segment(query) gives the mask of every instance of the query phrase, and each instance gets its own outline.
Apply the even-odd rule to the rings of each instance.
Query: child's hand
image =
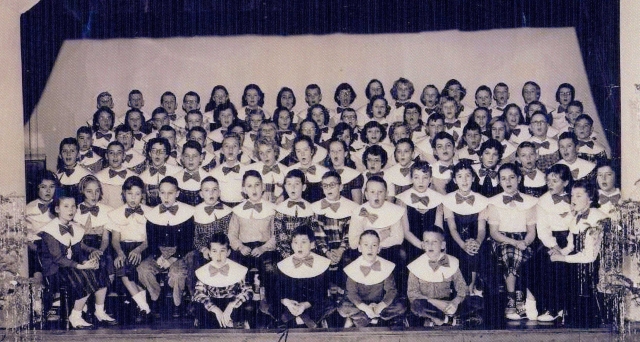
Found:
[[[224,322],[226,322],[226,326],[229,327],[233,327],[233,322],[231,318],[231,315],[234,309],[235,303],[236,302],[230,302],[225,309],[223,313]]]
[[[138,265],[141,261],[141,255],[140,253],[135,251],[136,250],[133,250],[129,253],[128,260],[132,265]]]
[[[95,259],[89,259],[84,262],[85,263],[79,264],[77,264],[76,268],[79,269],[98,269],[99,265],[97,260]]]
[[[250,254],[251,253],[251,249],[248,247],[243,245],[243,246],[240,247],[239,251],[240,251],[242,255],[246,256]]]
[[[252,250],[251,251],[251,256],[256,257],[260,257],[264,252],[263,248],[260,246],[261,247],[257,247]]]
[[[214,305],[210,311],[215,315],[217,320],[220,327],[226,327],[227,322],[225,319],[223,311],[218,307]]]
[[[548,253],[550,256],[555,255],[563,254],[560,248],[557,245],[548,251]]]
[[[445,308],[444,313],[448,315],[453,315],[456,313],[458,306],[459,305],[453,302],[450,302]]]
[[[383,301],[372,306],[373,311],[378,317],[382,314],[381,313],[387,306]]]
[[[119,254],[114,261],[114,264],[115,268],[120,268],[124,266],[124,261],[125,263],[126,256],[122,253],[123,254]]]
[[[331,261],[331,265],[335,265],[340,262],[342,255],[342,253],[337,250],[330,250],[327,252],[327,256]]]
[[[561,262],[565,261],[565,256],[560,254],[555,254],[557,255],[552,255],[550,256],[550,260],[553,262]]]
[[[90,253],[89,259],[94,259],[98,260],[103,254],[103,252],[101,250],[97,249]]]
[[[514,245],[517,249],[521,250],[525,250],[527,247],[526,243],[523,241],[517,241]]]
[[[210,260],[209,251],[210,250],[206,247],[202,247],[200,250],[200,252],[202,255],[206,260]]]
[[[357,306],[360,310],[364,312],[367,316],[368,317],[372,319],[376,317],[378,317],[371,306],[364,303],[361,303],[361,304]]]

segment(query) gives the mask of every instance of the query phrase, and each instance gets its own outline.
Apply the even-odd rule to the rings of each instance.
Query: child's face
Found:
[[[425,232],[423,235],[423,240],[426,247],[425,251],[430,260],[435,260],[439,259],[442,254],[445,247],[445,243],[443,238],[440,233],[432,232]]]
[[[323,192],[326,198],[331,201],[335,201],[339,200],[341,196],[340,193],[343,187],[340,183],[337,178],[333,177],[329,177],[321,181]]]
[[[245,135],[245,133],[242,127],[238,126],[236,126],[229,132],[232,133],[236,133],[240,140],[239,142],[239,146],[243,146]]]
[[[213,181],[208,181],[201,184],[201,189],[199,193],[200,196],[204,201],[207,205],[213,205],[217,203],[220,195],[220,191],[218,183]]]
[[[380,208],[384,203],[386,199],[387,195],[387,190],[383,183],[378,182],[374,182],[368,181],[366,187],[366,197],[372,208]]]
[[[319,125],[317,126],[324,127],[325,125],[325,118],[323,110],[320,108],[314,108],[311,113],[311,119],[317,123]]]
[[[413,187],[417,192],[422,193],[426,191],[429,187],[431,183],[431,174],[423,172],[423,171],[418,169],[414,169],[411,176],[412,180]]]
[[[271,123],[262,123],[259,128],[260,136],[268,138],[273,139],[275,140],[276,136],[276,130],[275,126]]]
[[[152,144],[151,150],[150,148],[149,155],[153,166],[158,167],[163,166],[167,158],[167,152],[163,143],[157,143],[153,145]]]
[[[342,122],[347,123],[349,126],[354,127],[357,125],[357,115],[355,112],[351,111],[346,111],[342,113]]]
[[[159,196],[161,200],[162,204],[168,207],[172,206],[176,201],[179,194],[179,189],[174,185],[168,182],[160,183],[159,190]]]
[[[515,194],[518,190],[518,185],[520,178],[510,169],[502,169],[499,174],[500,184],[504,190],[505,194]]]
[[[287,111],[282,110],[279,114],[278,119],[277,125],[278,123],[278,129],[283,130],[287,130],[290,128],[291,122],[291,118],[288,111]]]
[[[103,132],[106,131],[110,130],[112,119],[111,121],[111,116],[108,112],[104,111],[99,114],[98,119],[98,129]]]
[[[329,155],[331,159],[331,161],[334,167],[342,167],[344,164],[345,159],[347,154],[342,143],[338,141],[334,142],[332,142],[329,147]],[[347,132],[349,131],[344,131]]]
[[[60,151],[60,155],[59,155],[62,160],[63,164],[67,167],[72,167],[76,164],[78,155],[78,151],[76,145],[72,144],[67,144],[63,145]]]
[[[406,126],[398,126],[394,131],[393,136],[391,137],[394,142],[396,142],[404,138],[410,138],[410,135],[408,130]]]
[[[528,147],[518,148],[517,155],[517,159],[525,170],[530,170],[534,169],[538,158],[538,153],[534,148]]]
[[[302,197],[302,192],[305,190],[306,186],[299,177],[289,177],[285,179],[284,186],[286,192],[291,200],[298,200]]]
[[[369,86],[368,91],[369,89],[370,97],[371,98],[377,95],[382,95],[383,91],[383,85],[378,82],[372,82]]]
[[[342,133],[341,135],[337,136],[340,140],[344,142],[349,146],[352,144],[352,140],[351,131],[347,129],[345,129]]]
[[[120,142],[124,147],[127,152],[133,145],[133,134],[130,132],[119,132],[116,136],[116,141]]]
[[[372,173],[376,173],[380,172],[383,166],[382,160],[381,156],[374,155],[370,153],[367,157],[366,162],[366,166],[368,171]]]
[[[376,99],[372,105],[372,113],[374,118],[379,119],[383,119],[386,115],[387,106],[385,101],[382,99]]]
[[[531,118],[530,125],[530,129],[534,137],[535,136],[536,137],[544,140],[546,137],[548,129],[548,124],[544,115],[538,114],[539,115],[535,115]]]
[[[243,190],[246,195],[251,202],[258,202],[261,200],[263,193],[263,184],[259,177],[248,176],[244,181],[243,186]]]
[[[106,157],[109,167],[113,169],[119,169],[122,165],[124,157],[124,151],[121,146],[115,145],[113,145],[107,150]]]
[[[239,153],[240,149],[240,146],[237,139],[233,138],[227,138],[223,140],[222,149],[222,153],[225,157],[227,162],[235,162]]]
[[[216,243],[211,243],[209,247],[209,255],[213,265],[217,267],[224,266],[231,251],[227,246],[222,244]]]
[[[90,182],[85,185],[83,193],[84,197],[84,202],[89,206],[95,206],[98,202],[101,195],[101,190],[99,185],[98,182]]]
[[[571,96],[572,94],[571,89],[564,87],[559,89],[558,93],[559,103],[564,106],[569,105],[567,104],[572,101]]]
[[[313,88],[305,91],[305,99],[306,103],[310,106],[320,103],[322,99],[322,96],[320,90],[321,89]]]
[[[338,94],[338,101],[339,105],[343,107],[347,107],[351,104],[351,100],[352,96],[351,90],[347,89],[342,89]]]
[[[186,122],[186,126],[187,130],[188,130],[194,127],[202,127],[203,125],[203,117],[200,115],[193,113],[191,114],[187,114],[185,118]]]
[[[518,109],[514,107],[511,107],[506,113],[505,117],[507,123],[510,127],[514,128],[520,124],[520,115]]]
[[[379,252],[380,246],[379,238],[375,236],[371,235],[362,235],[360,239],[358,247],[358,251],[362,254],[364,260],[370,263],[376,262],[375,261]]]
[[[395,153],[395,157],[398,163],[403,167],[409,165],[413,160],[414,152],[411,147],[408,143],[401,143],[396,146]]]
[[[102,95],[98,100],[98,108],[103,107],[113,108],[113,106],[114,106],[112,97],[109,95]]]
[[[129,105],[131,108],[140,109],[144,106],[144,102],[143,95],[141,94],[131,94],[129,97]]]
[[[458,187],[460,192],[464,194],[468,194],[471,190],[473,182],[473,176],[471,171],[467,169],[461,169],[455,174],[454,179],[455,182]]]
[[[405,119],[406,123],[412,127],[419,125],[420,114],[417,108],[408,108],[410,109],[405,109],[404,116],[405,114]]]
[[[275,151],[273,147],[270,145],[260,144],[258,147],[258,154],[259,160],[263,162],[266,165],[270,166],[276,163]]]
[[[523,98],[526,104],[529,104],[530,102],[535,101],[539,99],[539,95],[537,90],[535,86],[530,84],[528,84],[523,87]]]
[[[492,138],[499,141],[500,142],[504,141],[505,139],[506,130],[505,123],[501,121],[496,121],[491,127],[491,134]]]
[[[202,155],[194,148],[184,148],[181,155],[182,159],[182,163],[185,169],[191,172],[198,170],[202,161]]]
[[[124,192],[125,201],[127,205],[131,208],[135,208],[139,206],[141,204],[143,196],[143,192],[142,188],[135,186],[134,186]]]
[[[488,119],[488,113],[483,110],[479,110],[474,112],[474,121],[483,129],[487,127]]]
[[[439,120],[430,120],[427,127],[428,129],[428,133],[430,137],[434,137],[437,133],[444,131],[444,123],[442,120],[438,119]]]
[[[458,103],[460,102],[461,98],[461,94],[462,94],[461,90],[461,86],[457,84],[452,84],[447,88],[449,96],[453,97]]]
[[[136,132],[140,131],[142,125],[142,121],[143,121],[141,116],[140,113],[136,112],[131,112],[129,116],[128,122],[127,122],[133,131]]]
[[[422,96],[426,104],[426,107],[432,108],[436,106],[437,105],[438,97],[438,93],[436,89],[432,88],[427,88],[423,90],[423,94]]]
[[[572,162],[576,160],[577,156],[577,149],[572,139],[563,139],[558,142],[558,146],[560,154],[562,159],[568,162]]]
[[[599,189],[605,192],[609,192],[615,189],[615,173],[610,166],[604,166],[597,169],[597,182]]]
[[[376,144],[380,142],[382,134],[381,133],[380,129],[377,127],[370,127],[372,128],[368,128],[366,132],[366,136],[369,142],[369,144]]]
[[[223,90],[221,89],[217,89],[214,93],[212,98],[213,100],[216,104],[216,106],[222,104],[226,103],[228,101],[228,97],[227,93]]]
[[[38,197],[41,201],[46,202],[50,202],[52,199],[56,189],[56,186],[54,181],[44,179],[38,186]]]
[[[528,108],[527,114],[530,118],[535,112],[539,111],[542,111],[542,106],[538,104],[530,104]]]
[[[480,90],[482,91],[477,92],[475,96],[476,103],[478,107],[484,107],[488,108],[491,106],[492,98],[490,92],[489,92],[485,90]]]
[[[254,114],[250,116],[249,122],[251,130],[251,131],[255,132],[259,132],[258,131],[263,122],[263,116],[259,114]]]
[[[165,113],[158,113],[153,116],[153,125],[155,129],[155,130],[159,130],[162,126],[170,124],[170,120],[169,116]]]
[[[190,112],[188,111],[199,109],[200,105],[197,97],[192,95],[189,95],[184,97],[183,101],[183,105],[182,107],[185,112]]]
[[[233,112],[231,109],[228,109],[220,111],[219,116],[220,123],[223,128],[226,128],[230,126],[233,122],[234,118]]]
[[[454,145],[452,141],[448,139],[437,139],[435,145],[435,150],[434,152],[440,161],[447,162],[451,161],[454,157]]]
[[[300,129],[300,133],[311,138],[313,142],[314,141],[315,141],[316,130],[314,124],[308,121],[306,121],[301,125]]]
[[[545,177],[546,179],[546,184],[550,193],[553,194],[563,194],[568,183],[568,181],[563,181],[558,174],[554,173],[550,173]]]
[[[280,99],[281,105],[289,110],[291,110],[293,107],[293,102],[294,98],[292,93],[288,91],[285,91],[281,94]]]
[[[410,94],[410,88],[408,84],[404,83],[398,83],[396,90],[397,94],[397,100],[401,102],[405,102],[405,101],[409,100]]]
[[[173,131],[160,131],[159,136],[158,134],[159,137],[167,139],[172,149],[175,149],[176,143],[176,139],[175,132]]]
[[[292,249],[295,256],[299,258],[304,258],[310,255],[312,249],[315,248],[315,243],[310,240],[308,236],[304,235],[296,235],[292,238],[291,245]]]
[[[80,151],[88,151],[91,147],[93,143],[92,135],[87,133],[81,133],[77,135],[77,139],[80,147]]]
[[[472,129],[468,130],[464,136],[464,138],[468,146],[469,147],[473,149],[478,149],[480,145],[482,138],[482,136],[480,132],[476,130],[470,130]]]
[[[255,89],[249,89],[245,94],[245,99],[249,107],[257,107],[260,99],[260,95],[259,95],[257,90]]]
[[[485,148],[485,149],[480,157],[480,160],[483,166],[487,168],[491,169],[497,165],[499,161],[499,155],[498,151],[494,148]]]
[[[445,101],[442,105],[442,112],[446,119],[453,120],[456,118],[457,106],[457,104],[453,101]]]
[[[575,121],[578,116],[582,114],[582,112],[579,106],[569,106],[567,109],[566,118],[568,118],[570,124],[573,125],[575,124]]]
[[[494,88],[494,100],[495,98],[497,104],[501,106],[502,106],[506,105],[510,95],[509,94],[508,88],[503,86],[499,86]]]
[[[204,133],[196,131],[192,131],[190,134],[189,139],[197,142],[204,148],[206,144],[206,136]]]
[[[573,188],[571,192],[571,208],[573,212],[579,213],[589,208],[591,203],[591,200],[585,188]]]
[[[307,165],[311,164],[313,155],[313,152],[311,146],[309,146],[308,142],[304,141],[298,141],[294,146],[295,155],[302,165]]]
[[[161,105],[169,114],[173,114],[177,108],[177,102],[175,97],[170,95],[166,95],[162,97]]]
[[[58,206],[55,207],[55,211],[58,215],[59,219],[65,224],[73,219],[75,215],[77,208],[76,203],[74,198],[62,198],[59,202]]]

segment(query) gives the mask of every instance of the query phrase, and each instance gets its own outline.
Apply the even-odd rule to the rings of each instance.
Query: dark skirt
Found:
[[[58,286],[66,286],[72,301],[80,299],[106,287],[106,283],[102,281],[101,277],[98,276],[100,270],[82,270],[70,267],[60,267],[57,273],[49,277],[51,282],[57,282]]]
[[[134,282],[138,282],[138,278],[137,267],[140,264],[136,265],[132,264],[128,259],[130,252],[142,244],[142,242],[120,242],[120,246],[125,256],[125,261],[122,267],[115,269],[115,275],[118,277],[127,277],[130,281]],[[141,256],[141,260],[145,260],[147,254],[143,252]]]
[[[111,251],[111,246],[109,245],[102,255],[99,260],[99,269],[96,271],[101,280],[104,284],[108,284],[109,282],[108,276],[115,273],[113,258]],[[86,245],[92,248],[99,249],[101,245],[102,241],[102,235],[86,234],[83,237],[82,242]],[[83,260],[89,259],[90,253],[84,253]]]

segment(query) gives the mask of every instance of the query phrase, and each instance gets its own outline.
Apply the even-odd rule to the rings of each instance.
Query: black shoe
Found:
[[[135,319],[135,323],[138,324],[145,324],[149,322],[151,318],[151,313],[147,313],[147,312],[143,310],[139,310],[136,315]]]
[[[172,312],[172,317],[175,318],[180,318],[181,316],[180,306],[175,306],[174,304]]]

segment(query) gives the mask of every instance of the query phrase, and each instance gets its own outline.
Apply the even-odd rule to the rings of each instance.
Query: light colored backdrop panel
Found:
[[[355,88],[358,96],[354,108],[365,104],[364,88],[371,78],[378,78],[384,83],[388,98],[393,81],[400,77],[406,77],[414,83],[416,91],[412,99],[418,103],[421,89],[430,82],[440,88],[451,78],[459,79],[469,92],[464,103],[472,105],[474,92],[479,85],[486,84],[491,87],[502,81],[511,86],[511,102],[522,104],[521,87],[528,80],[533,80],[542,86],[542,102],[555,107],[555,90],[560,83],[569,82],[576,87],[577,99],[584,102],[586,113],[593,114],[597,127],[601,128],[591,95],[575,32],[572,28],[549,29],[532,29],[528,28],[471,32],[454,31],[408,34],[296,36],[290,37],[254,36],[153,39],[82,40],[65,42],[27,130],[27,152],[47,154],[48,168],[54,169],[59,141],[66,136],[75,136],[75,129],[87,121],[95,110],[95,96],[102,91],[110,91],[114,98],[116,115],[123,115],[127,108],[127,94],[132,89],[141,89],[145,98],[144,111],[149,113],[160,104],[160,95],[168,89],[177,94],[179,102],[186,91],[193,90],[201,95],[203,109],[208,100],[211,89],[218,84],[224,84],[230,92],[231,100],[240,108],[243,87],[250,83],[257,83],[266,94],[265,109],[274,110],[276,94],[283,85],[294,89],[298,102],[297,109],[305,108],[304,89],[308,83],[318,83],[323,91],[323,105],[334,108],[333,93],[339,83],[348,82]]]

